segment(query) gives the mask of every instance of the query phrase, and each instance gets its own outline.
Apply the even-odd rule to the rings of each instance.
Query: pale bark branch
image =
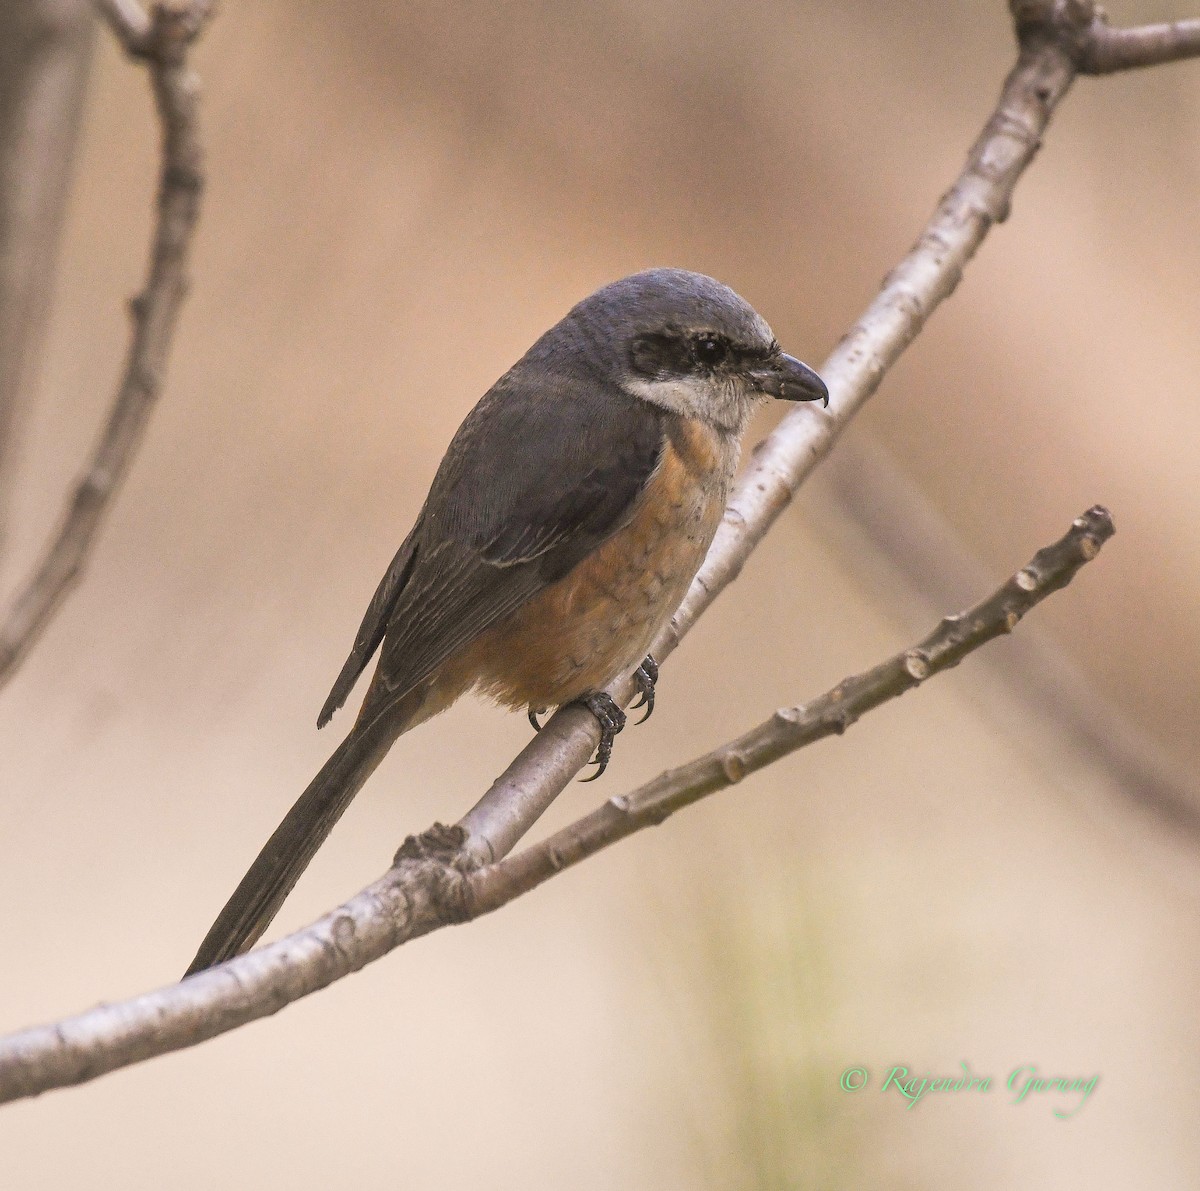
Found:
[[[1110,74],[1143,66],[1158,66],[1200,56],[1200,19],[1178,20],[1158,25],[1137,25],[1132,29],[1113,29],[1107,14],[1094,0],[1010,0],[1016,32],[1023,47],[1038,48],[1046,43],[1054,43],[1066,50],[1079,74]]]
[[[1092,0],[1010,0],[1018,37],[1024,47],[1038,48],[1045,43],[1056,43],[1069,54],[1078,74],[1097,75],[1158,65],[1200,56],[1200,18],[1126,28],[1112,28],[1103,9]]]
[[[1076,75],[1072,53],[1080,24],[1063,16],[1057,41],[1040,25],[1032,42],[1022,39],[1018,61],[1005,82],[998,104],[971,150],[965,166],[907,256],[888,275],[879,294],[819,370],[831,393],[827,410],[808,405],[794,408],[758,446],[731,497],[725,517],[699,574],[667,630],[650,649],[657,660],[664,660],[715,598],[738,576],[747,558],[789,503],[806,477],[829,452],[840,433],[878,387],[884,375],[924,325],[931,313],[957,287],[964,269],[993,225],[1006,217],[1014,187],[1036,151],[1051,115]],[[471,855],[485,861],[501,858],[519,840],[589,758],[600,736],[594,718],[577,707],[559,711],[463,819]],[[609,690],[618,703],[626,704],[636,688],[626,679]]]
[[[152,24],[150,16],[138,0],[97,0],[97,6],[104,14],[114,34],[122,44],[128,54],[140,57],[150,38]]]
[[[157,4],[150,18],[131,0],[110,1],[101,6],[124,46],[148,64],[163,134],[162,163],[157,204],[158,212],[145,288],[131,301],[132,334],[118,391],[101,437],[60,523],[32,576],[21,588],[0,625],[0,686],[13,674],[72,587],[79,581],[111,502],[130,465],[163,382],[172,337],[187,285],[186,268],[203,185],[203,157],[197,129],[198,83],[187,62],[188,51],[212,5],[200,0],[179,7]]]
[[[810,703],[781,709],[770,718],[734,740],[678,768],[665,772],[630,794],[613,798],[589,815],[526,850],[468,876],[470,917],[493,910],[578,862],[644,828],[657,825],[677,811],[748,776],[788,754],[833,734],[842,734],[865,713],[923,683],[927,679],[956,665],[967,655],[1001,634],[1009,633],[1032,607],[1070,582],[1080,567],[1094,558],[1115,529],[1108,511],[1097,505],[1076,519],[1063,539],[1039,551],[1029,563],[989,597],[960,615],[945,617],[921,642],[865,672],[848,678]]]
[[[877,297],[819,370],[831,393],[828,410],[806,405],[792,410],[757,448],[731,498],[723,522],[702,568],[670,626],[650,650],[661,663],[713,601],[739,574],[745,561],[880,382],[937,307],[958,285],[964,270],[993,225],[1007,218],[1015,185],[1037,151],[1053,113],[1091,53],[1095,40],[1107,46],[1113,37],[1138,42],[1141,29],[1115,30],[1105,24],[1092,0],[1010,0],[1020,52],[992,114],[969,153],[965,166],[907,256],[889,273]],[[476,858],[490,861],[506,854],[588,760],[600,736],[593,717],[576,707],[558,712],[461,821],[468,834],[467,850]],[[628,678],[610,688],[610,694],[624,706],[636,690]]]
[[[1099,21],[1094,25],[1079,66],[1081,73],[1096,75],[1163,64],[1200,56],[1200,18],[1127,29],[1114,29]]]
[[[481,867],[462,853],[463,829],[438,826],[404,843],[390,872],[343,906],[295,934],[164,989],[0,1039],[0,1102],[88,1080],[117,1068],[199,1042],[276,1011],[350,973],[404,943],[445,926],[467,921],[499,908],[576,863],[806,745],[844,731],[863,714],[952,666],[996,636],[1013,630],[1023,615],[1048,595],[1066,585],[1114,532],[1109,512],[1096,506],[1077,519],[1062,540],[1045,548],[991,596],[961,615],[944,618],[924,640],[861,675],[850,677],[810,703],[783,710],[735,740],[679,768],[668,771],[628,795],[615,797],[579,821],[513,857]]]
[[[1195,773],[1098,690],[1079,664],[1039,624],[1028,627],[1003,650],[987,653],[987,664],[1021,705],[1059,742],[1068,744],[1119,798],[1157,817],[1163,826],[1200,843],[1200,800]],[[898,573],[931,610],[953,605],[987,578],[983,564],[969,553],[943,517],[917,487],[904,477],[888,453],[861,436],[840,446],[819,474],[830,496],[869,538],[870,557],[859,556],[878,589],[895,599],[894,577]],[[887,579],[878,572],[879,559],[886,560]],[[817,522],[818,533],[828,526]]]

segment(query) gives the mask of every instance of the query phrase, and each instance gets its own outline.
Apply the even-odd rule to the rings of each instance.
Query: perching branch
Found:
[[[810,703],[782,709],[742,736],[681,767],[665,772],[628,795],[615,797],[590,814],[527,850],[468,875],[470,917],[493,910],[569,867],[639,830],[658,824],[677,811],[826,736],[843,733],[865,713],[923,683],[927,678],[956,666],[967,655],[1001,634],[1010,633],[1033,606],[1071,581],[1082,565],[1092,560],[1114,531],[1111,515],[1097,505],[1077,518],[1064,538],[1038,552],[1029,564],[985,600],[958,616],[946,616],[921,642],[865,672],[848,678]]]
[[[186,1047],[273,1012],[359,968],[409,940],[495,910],[581,860],[806,745],[847,729],[863,714],[952,666],[994,637],[1012,631],[1023,615],[1050,593],[1064,587],[1114,532],[1109,512],[1097,506],[1079,517],[1060,541],[1039,551],[1029,564],[985,600],[961,615],[945,618],[924,640],[863,674],[846,679],[809,704],[784,709],[743,736],[604,805],[544,841],[502,861],[480,867],[463,855],[463,829],[440,827],[406,841],[389,873],[337,910],[295,934],[174,985],[119,1004],[102,1006],[67,1020],[0,1039],[0,1102],[83,1081],[148,1057]]]
[[[967,163],[906,257],[887,275],[880,293],[819,370],[831,393],[828,410],[798,406],[754,450],[752,461],[732,495],[723,522],[703,566],[666,633],[650,649],[661,663],[711,603],[739,574],[744,563],[804,482],[940,303],[951,294],[991,226],[1006,219],[1015,186],[1037,150],[1055,108],[1098,45],[1144,41],[1142,29],[1114,30],[1105,24],[1092,0],[1010,0],[1020,52],[995,108],[968,155]],[[588,760],[599,738],[594,718],[576,707],[558,712],[461,821],[471,856],[487,861],[505,856]],[[609,690],[622,705],[632,697],[634,686],[628,679]],[[1130,66],[1144,62],[1128,54]]]
[[[85,1080],[143,1058],[192,1045],[269,1013],[336,980],[411,938],[498,904],[505,882],[544,880],[537,847],[506,862],[504,858],[589,757],[598,737],[593,718],[577,708],[557,713],[456,828],[438,828],[405,843],[392,870],[345,905],[302,931],[168,988],[0,1041],[0,1099],[10,1099]],[[969,155],[966,166],[908,255],[887,278],[879,295],[821,369],[832,396],[828,412],[798,408],[760,445],[736,491],[706,562],[654,655],[665,658],[740,568],[799,487],[940,302],[949,296],[991,226],[1005,217],[1015,185],[1034,154],[1052,113],[1085,61],[1096,25],[1094,5],[1076,0],[1012,1],[1021,51],[993,113]],[[1071,573],[1106,536],[1102,514],[1094,512],[1067,537],[1079,545]],[[1032,588],[1045,595],[1054,554],[1031,563]],[[854,715],[871,705],[870,690],[855,686]],[[946,665],[962,657],[962,642],[952,637],[943,656]],[[544,862],[554,870],[573,856],[550,849]],[[625,682],[610,692],[627,703],[632,684]],[[741,771],[735,761],[721,772],[731,781]]]
[[[0,623],[0,686],[11,677],[72,587],[79,581],[115,492],[128,470],[161,387],[177,315],[187,288],[186,265],[201,198],[203,156],[197,132],[198,83],[187,62],[188,52],[211,9],[210,0],[194,0],[178,6],[157,3],[149,16],[134,0],[103,0],[100,7],[127,51],[148,64],[163,133],[158,212],[145,288],[131,301],[132,333],[120,384],[103,433],[60,524],[37,567]]]

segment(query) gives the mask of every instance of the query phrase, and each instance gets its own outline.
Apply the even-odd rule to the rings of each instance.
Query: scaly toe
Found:
[[[633,677],[638,687],[640,694],[637,702],[632,705],[634,709],[645,706],[646,710],[636,723],[644,723],[653,712],[655,704],[655,687],[658,676],[658,667],[653,657],[648,655],[635,671]]]
[[[606,692],[600,692],[580,699],[576,702],[588,709],[595,717],[601,729],[600,740],[593,763],[598,766],[596,773],[581,780],[586,782],[595,780],[604,774],[611,756],[614,737],[625,727],[626,718],[624,713]]]

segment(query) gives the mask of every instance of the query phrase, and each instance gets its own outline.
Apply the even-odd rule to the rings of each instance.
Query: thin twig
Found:
[[[930,677],[956,666],[965,656],[999,635],[1011,632],[1026,613],[1047,596],[1067,585],[1115,531],[1109,511],[1096,505],[1076,519],[1063,539],[1039,551],[1029,564],[985,600],[960,615],[945,617],[922,641],[864,673],[850,677],[808,704],[784,708],[740,737],[676,769],[665,772],[628,795],[614,797],[597,810],[530,848],[469,875],[471,917],[493,910],[580,861],[642,829],[659,824],[675,812],[754,773],[786,755],[831,735],[842,734],[865,713],[918,686]]]
[[[122,44],[127,53],[133,56],[140,56],[150,41],[152,25],[151,18],[138,0],[97,0],[97,6],[106,18],[114,34]]]
[[[1098,75],[1163,64],[1200,56],[1200,18],[1157,24],[1150,24],[1124,29],[1110,27],[1106,12],[1093,0],[1009,0],[1020,44],[1033,48],[1047,42],[1057,43],[1069,54],[1078,74]]]
[[[163,135],[158,212],[145,288],[131,301],[132,334],[119,387],[103,433],[60,524],[35,571],[18,594],[0,626],[0,686],[10,679],[69,591],[79,581],[113,497],[130,466],[163,381],[172,336],[186,288],[187,259],[200,205],[203,157],[197,129],[198,82],[187,63],[188,51],[212,6],[207,0],[196,0],[180,8],[157,4],[149,18],[133,0],[107,0],[100,6],[125,48],[148,63]]]
[[[1042,550],[994,594],[960,616],[945,618],[923,641],[865,673],[848,679],[809,704],[785,709],[736,740],[609,802],[541,843],[493,865],[477,867],[463,857],[461,828],[436,827],[405,842],[388,874],[331,914],[297,933],[167,988],[0,1039],[0,1102],[85,1081],[122,1066],[189,1046],[270,1013],[352,972],[402,944],[437,929],[493,911],[577,862],[810,743],[844,731],[865,713],[952,666],[994,637],[1011,631],[1025,613],[1052,592],[1064,587],[1114,532],[1110,514],[1098,506],[1079,517],[1062,540]]]
[[[1152,25],[1131,29],[1113,29],[1099,21],[1094,27],[1079,67],[1081,73],[1097,75],[1162,64],[1200,56],[1200,19],[1189,19],[1166,24]]]
[[[1068,744],[1120,799],[1157,817],[1164,826],[1200,844],[1200,805],[1195,774],[1095,688],[1079,663],[1038,624],[1023,631],[1007,648],[987,653],[987,665],[998,675],[1011,694],[1058,742]],[[870,540],[870,555],[858,555],[878,587],[895,603],[895,577],[898,572],[912,588],[927,611],[953,605],[987,576],[983,564],[972,556],[938,510],[901,472],[887,452],[861,435],[841,445],[819,474],[832,498]],[[877,573],[880,559],[886,562],[887,579]],[[830,528],[829,522],[817,522],[817,532]]]

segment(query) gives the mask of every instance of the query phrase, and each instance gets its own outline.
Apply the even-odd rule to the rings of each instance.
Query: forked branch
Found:
[[[990,596],[966,612],[944,618],[922,641],[864,673],[848,678],[808,704],[784,708],[742,736],[681,767],[665,772],[628,795],[615,797],[589,815],[520,853],[471,874],[468,879],[470,917],[493,910],[545,881],[558,872],[643,829],[658,824],[677,811],[752,774],[788,754],[831,735],[842,734],[865,713],[923,683],[926,679],[955,666],[967,655],[999,635],[1011,632],[1026,612],[1051,593],[1064,587],[1115,531],[1109,511],[1097,505],[1077,518],[1063,539],[1039,551],[1028,565]]]
[[[343,906],[295,934],[158,991],[0,1039],[0,1102],[32,1095],[51,1088],[82,1082],[124,1065],[195,1044],[270,1013],[353,972],[409,940],[495,910],[581,860],[802,747],[846,729],[865,713],[952,666],[994,637],[1012,630],[1029,609],[1070,581],[1081,566],[1094,558],[1114,529],[1108,512],[1096,506],[1078,518],[1060,541],[1044,549],[991,596],[962,615],[945,618],[923,641],[863,674],[847,679],[809,704],[783,710],[738,739],[678,769],[668,771],[631,794],[615,798],[538,845],[493,864],[480,866],[463,852],[464,830],[439,826],[405,842],[390,872]]]

